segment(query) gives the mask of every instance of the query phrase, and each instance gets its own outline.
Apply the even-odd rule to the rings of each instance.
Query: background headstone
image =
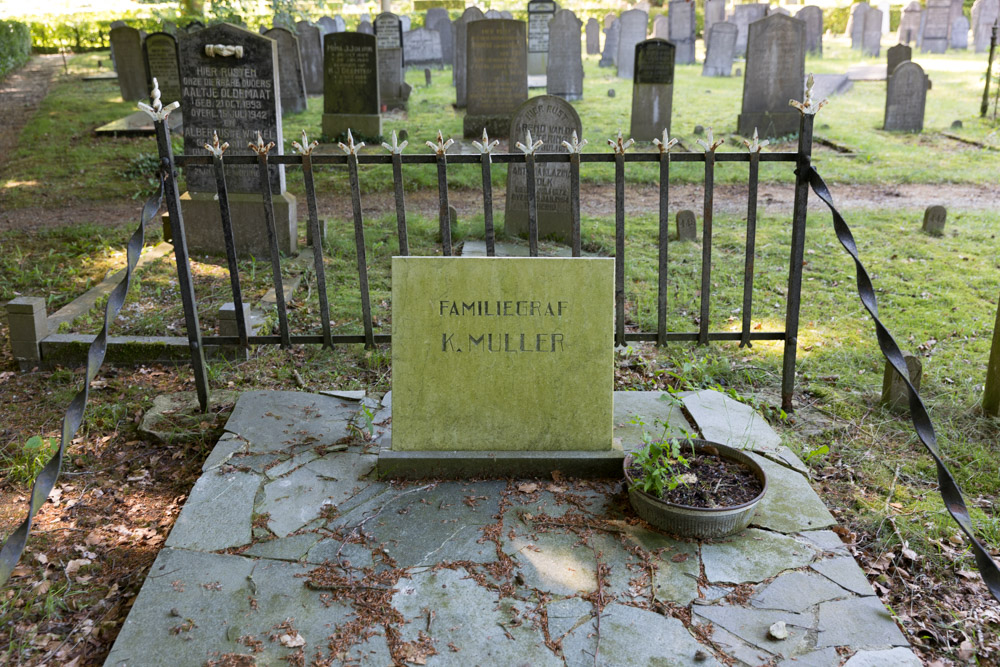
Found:
[[[411,21],[410,17],[405,15],[400,15],[400,20],[401,26],[404,33],[411,30]]]
[[[867,56],[872,57],[878,57],[880,50],[880,44],[882,32],[882,12],[874,8],[868,8],[864,14],[864,24],[862,42],[862,53]]]
[[[669,40],[669,20],[665,14],[661,14],[656,16],[653,20],[652,25],[652,37]]]
[[[584,75],[581,48],[581,37],[582,22],[569,9],[559,9],[549,23],[549,49],[546,76],[546,90],[549,95],[554,95],[566,100],[582,100]]]
[[[897,34],[898,43],[905,44],[915,43],[918,37],[922,19],[923,10],[920,3],[915,0],[904,7],[901,14],[901,18]]]
[[[299,113],[306,110],[307,106],[306,92],[298,40],[288,29],[277,27],[266,31],[263,36],[274,40],[277,44],[279,72],[278,81],[279,94],[281,99],[282,113]]]
[[[654,38],[639,43],[636,48],[636,58],[633,82],[633,92],[631,113],[630,136],[638,141],[650,141],[655,138],[661,138],[664,129],[670,130],[672,107],[672,101],[676,47],[668,41]]]
[[[505,137],[509,129],[510,116],[528,96],[527,77],[526,26],[522,21],[502,19],[470,22],[467,29],[468,67],[466,79],[468,88],[467,112],[463,122],[463,135],[468,138],[481,137],[484,127],[490,136]]]
[[[991,38],[991,30],[1000,17],[1000,0],[976,0],[971,11],[974,49],[976,53],[983,53],[989,50]]]
[[[733,7],[733,12],[728,21],[736,25],[738,30],[736,46],[736,55],[741,56],[745,55],[747,50],[748,28],[749,24],[762,19],[766,16],[768,5],[763,3],[753,3],[749,4],[738,4]]]
[[[615,67],[617,61],[618,45],[620,40],[621,28],[621,24],[619,20],[614,20],[611,25],[604,30],[605,36],[604,48],[599,63],[599,67]]]
[[[864,38],[865,17],[870,7],[867,2],[860,2],[851,6],[850,16],[848,23],[847,32],[851,39],[851,45],[852,49],[859,50],[863,50]]]
[[[379,84],[375,36],[359,33],[341,32],[327,35],[324,40],[324,98],[323,135],[331,141],[343,136],[350,128],[356,136],[375,137],[381,134],[381,123],[379,99]]]
[[[950,23],[949,18],[951,11],[951,0],[928,0],[923,19],[923,27],[920,45],[922,52],[931,53],[943,53],[947,52]]]
[[[572,106],[560,98],[546,95],[531,98],[518,107],[512,116],[509,133],[509,142],[525,141],[526,132],[530,131],[533,142],[539,140],[544,142],[538,152],[549,153],[565,153],[562,141],[570,141],[573,131],[579,138],[583,136],[582,125],[578,114]],[[535,168],[536,180],[536,205],[539,238],[552,238],[568,242],[572,232],[572,219],[570,201],[570,167],[568,163],[538,163]],[[524,235],[528,233],[528,211],[525,163],[508,163],[505,227],[508,235]]]
[[[422,67],[426,65],[441,65],[443,61],[441,34],[437,31],[424,28],[420,28],[403,33],[403,47],[404,67]]]
[[[803,8],[796,13],[795,17],[806,23],[806,51],[811,54],[822,56],[823,50],[823,10],[819,7],[814,5],[810,5]]]
[[[725,8],[725,0],[705,0],[704,7],[704,25],[703,32],[706,49],[710,43],[710,39],[711,27],[716,23],[726,21]]]
[[[786,16],[790,16],[792,14],[788,10],[782,7],[769,7],[767,11],[767,15],[776,14],[781,14]]]
[[[296,23],[296,28],[299,45],[303,75],[307,94],[312,95],[321,95],[323,91],[323,51],[322,47],[323,39],[322,29],[305,21]]]
[[[738,31],[736,26],[727,22],[717,22],[713,24],[702,73],[703,76],[731,76],[736,40]]]
[[[372,23],[366,19],[360,21],[358,27],[357,32],[363,34],[374,35],[374,27]]]
[[[586,25],[586,51],[588,55],[595,55],[600,53],[600,23],[594,18],[589,18]]]
[[[485,18],[489,20],[500,19],[504,16],[497,10],[493,9],[489,9],[485,14]]]
[[[904,62],[912,60],[912,48],[904,44],[898,44],[887,49],[887,77],[892,75],[898,65]]]
[[[500,18],[507,19],[513,19],[513,15],[510,11],[506,10],[502,10],[500,13]]]
[[[968,38],[970,25],[968,20],[964,15],[960,15],[952,21],[950,37],[950,48],[960,50],[968,50]]]
[[[618,18],[616,14],[612,13],[609,13],[604,16],[603,21],[603,29],[606,31]]]
[[[546,74],[549,48],[549,21],[554,17],[558,5],[552,0],[530,0],[527,5],[528,19],[527,33],[528,45],[528,77],[541,77]],[[537,79],[538,85],[544,85],[544,81]]]
[[[947,216],[947,209],[943,206],[937,205],[933,205],[926,208],[922,228],[925,233],[939,236],[943,234]]]
[[[442,56],[442,63],[449,65],[454,65],[454,37],[452,23],[449,17],[447,10],[439,9],[432,9],[428,11],[425,21],[425,27],[438,32],[441,46]],[[436,11],[439,13],[431,14]]]
[[[911,61],[899,64],[888,79],[884,124],[884,130],[916,132],[922,132],[923,126],[927,85],[923,69],[917,64]]]
[[[115,66],[118,76],[118,82],[123,101],[133,103],[139,101],[148,102],[150,87],[147,81],[144,65],[142,46],[142,37],[139,30],[125,25],[112,28],[110,32],[110,40],[114,55]]]
[[[405,71],[403,67],[403,51],[402,28],[399,16],[385,12],[376,17],[374,24],[377,50],[380,104],[389,108],[404,108],[410,93],[410,86],[405,81]]]
[[[338,32],[336,23],[334,19],[328,16],[324,16],[317,20],[317,23],[324,35]]]
[[[697,240],[697,226],[696,217],[693,211],[689,210],[680,210],[676,216],[676,224],[678,241],[689,241],[693,242]]]
[[[467,86],[468,82],[467,69],[468,25],[473,22],[486,19],[482,11],[475,7],[470,7],[465,10],[462,15],[454,24],[455,31],[454,36],[454,63],[453,74],[456,91],[456,107],[465,108],[467,104]]]
[[[669,29],[669,41],[673,42],[676,48],[676,64],[695,64],[695,33],[696,27],[695,2],[686,0],[670,0],[668,17]]]
[[[789,100],[803,100],[805,73],[805,25],[802,21],[776,13],[750,25],[743,91],[742,110],[738,120],[738,133],[750,137],[756,128],[761,136],[776,137],[788,135],[798,131],[800,113],[789,105]]]
[[[622,13],[619,22],[621,29],[619,37],[616,63],[618,78],[632,79],[634,71],[635,46],[640,42],[646,39],[648,26],[648,13],[638,9],[632,9]]]
[[[182,95],[176,39],[173,35],[163,32],[149,34],[143,43],[148,79],[156,78],[161,92],[161,99],[165,105],[175,101],[180,101]]]

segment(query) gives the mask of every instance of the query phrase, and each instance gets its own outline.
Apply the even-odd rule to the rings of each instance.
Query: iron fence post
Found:
[[[221,143],[216,132],[212,144],[205,144],[204,148],[212,154],[224,241],[236,316],[236,326],[241,348],[245,350],[249,350],[248,336],[237,258],[225,173],[224,154],[229,147],[229,143]]]
[[[371,314],[366,252],[360,190],[357,153],[365,144],[361,142],[355,146],[352,134],[349,129],[348,134],[348,144],[339,143],[340,147],[347,155],[349,178],[352,197],[352,205],[355,235],[356,252],[359,276],[359,284],[361,295],[363,324],[366,350],[374,348],[374,338]]]
[[[669,186],[670,148],[677,144],[677,139],[670,139],[666,127],[662,133],[662,139],[654,139],[654,144],[659,148],[659,201],[658,262],[657,319],[657,346],[665,346],[667,342],[668,259],[669,253]]]
[[[323,257],[323,239],[319,222],[312,159],[312,153],[319,142],[308,143],[306,131],[302,130],[302,144],[293,141],[292,145],[300,155],[302,159],[303,176],[309,216],[309,226],[313,242],[313,251],[314,267],[316,274],[318,298],[320,307],[321,323],[323,335],[323,345],[329,348],[333,348],[329,306],[325,276],[325,269]]]
[[[472,142],[480,151],[483,194],[484,218],[484,231],[487,257],[495,257],[495,232],[493,216],[493,201],[491,173],[492,157],[490,152],[500,143],[495,140],[491,142],[484,127],[482,137],[482,143],[476,141]]]
[[[280,347],[286,349],[291,347],[290,335],[280,262],[280,252],[278,246],[267,157],[270,149],[274,147],[273,141],[265,144],[259,131],[257,144],[250,142],[249,146],[257,155],[259,179],[262,194],[265,217],[265,224],[271,258],[272,276],[275,289],[275,301],[278,314],[279,332],[281,339]]]

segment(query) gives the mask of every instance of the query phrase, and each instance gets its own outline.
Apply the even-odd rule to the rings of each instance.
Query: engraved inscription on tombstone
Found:
[[[521,20],[496,19],[487,21],[474,21],[467,26],[468,69],[467,73],[468,97],[467,113],[463,120],[463,133],[466,138],[480,137],[485,127],[490,136],[505,137],[508,131],[511,113],[528,98],[527,75],[526,26]]]
[[[947,211],[945,207],[940,205],[932,205],[926,209],[923,222],[922,231],[932,235],[939,236],[943,234],[947,216]]]
[[[926,77],[922,68],[917,64],[911,61],[900,63],[888,80],[884,121],[884,130],[915,132],[922,132],[927,90]]]
[[[676,224],[678,241],[689,241],[693,242],[697,240],[697,226],[696,217],[693,211],[684,209],[678,212],[676,216]]]
[[[148,79],[156,78],[161,92],[161,100],[166,104],[181,100],[181,87],[176,39],[173,35],[163,32],[149,34],[143,44],[146,57],[146,64]]]
[[[635,48],[635,65],[631,114],[630,136],[638,141],[650,141],[655,138],[660,138],[664,129],[670,131],[672,108],[672,101],[676,48],[670,41],[654,38],[638,43]]]
[[[727,22],[715,22],[712,27],[702,74],[704,76],[731,76],[736,40],[738,31],[736,26]]]
[[[527,5],[528,19],[527,33],[528,47],[528,76],[542,76],[546,75],[550,40],[549,23],[556,13],[557,7],[556,2],[549,0],[530,0]]]
[[[379,83],[375,36],[359,33],[341,32],[327,35],[324,40],[324,99],[323,134],[328,140],[333,140],[345,134],[349,128],[355,133],[368,137],[381,135],[381,119],[379,113]]]
[[[800,114],[788,104],[790,100],[803,100],[805,73],[805,24],[801,20],[776,13],[750,25],[743,91],[742,111],[738,120],[738,133],[750,137],[756,128],[762,136],[773,137],[784,136],[798,131]]]
[[[441,34],[437,31],[424,28],[420,28],[403,33],[403,43],[404,67],[422,67],[428,65],[441,65],[443,60],[441,41]]]
[[[546,75],[547,94],[558,96],[566,100],[582,100],[584,74],[583,69],[580,37],[582,22],[569,9],[559,9],[551,20],[549,26],[550,34],[548,60]]]
[[[374,25],[377,49],[380,103],[389,108],[404,108],[410,93],[410,86],[405,81],[403,65],[403,42],[401,21],[396,14],[385,12],[376,17]]]

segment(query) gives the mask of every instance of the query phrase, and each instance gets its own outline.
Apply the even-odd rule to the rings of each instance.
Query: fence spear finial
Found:
[[[342,142],[338,142],[338,146],[348,155],[352,155],[357,156],[359,150],[365,146],[364,142],[357,144],[354,143],[354,139],[350,129],[347,130],[347,137],[348,141],[346,145]]]
[[[261,133],[258,129],[257,136],[257,142],[248,142],[248,147],[258,155],[266,155],[276,144],[272,141],[265,144]]]
[[[532,141],[530,130],[526,130],[526,143],[517,142],[515,146],[526,155],[534,155],[535,151],[545,143],[541,140]]]
[[[152,81],[152,89],[150,95],[151,104],[146,104],[142,102],[138,103],[137,107],[151,117],[154,122],[163,122],[171,112],[180,107],[180,102],[174,101],[164,107],[160,101],[161,93],[158,86],[157,78],[154,77]]]
[[[211,144],[204,144],[204,148],[210,152],[214,156],[220,159],[229,147],[229,143],[227,142],[220,144],[220,140],[217,131],[213,131],[213,140]]]
[[[670,148],[678,144],[678,139],[669,137],[667,128],[663,128],[662,133],[662,139],[655,138],[652,140],[653,144],[657,146],[661,154],[669,151]]]
[[[500,142],[496,140],[490,141],[485,127],[483,127],[482,143],[475,141],[472,142],[475,147],[484,155],[491,153],[492,149],[496,147]]]
[[[561,142],[562,146],[566,148],[570,154],[581,154],[584,146],[588,144],[587,139],[579,140],[576,131],[573,130],[570,142],[564,141]]]
[[[302,130],[301,137],[302,135],[302,143],[293,140],[291,143],[292,147],[301,155],[311,155],[313,151],[319,144],[319,142],[314,140],[310,143],[307,137],[306,131]]]
[[[392,154],[402,154],[403,149],[408,145],[408,140],[404,140],[402,143],[398,143],[397,131],[393,130],[392,135],[392,144],[384,142],[380,145]]]
[[[425,142],[427,146],[434,150],[437,155],[441,156],[445,154],[447,150],[454,142],[454,140],[450,138],[445,141],[441,130],[437,130],[437,140],[436,144],[430,141]]]
[[[802,114],[813,115],[817,114],[820,109],[828,103],[828,99],[824,99],[817,103],[813,99],[814,76],[810,73],[807,79],[804,100],[802,103],[795,100],[790,100],[789,105],[798,109]]]
[[[616,154],[624,155],[626,150],[634,144],[634,139],[630,138],[627,141],[623,139],[622,131],[619,128],[616,139],[609,139],[608,143]]]
[[[724,143],[724,139],[715,140],[712,127],[706,127],[706,140],[697,140],[700,145],[704,148],[705,152],[715,152],[716,148],[717,148]]]
[[[769,145],[769,140],[759,141],[758,130],[755,126],[752,140],[748,140],[744,139],[743,142],[748,150],[748,151],[752,153],[754,152],[759,153],[763,147]]]

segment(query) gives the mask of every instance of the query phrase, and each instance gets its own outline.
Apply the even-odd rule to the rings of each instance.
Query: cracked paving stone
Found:
[[[875,594],[867,578],[853,557],[848,555],[818,561],[812,564],[811,568],[847,590],[862,596],[874,596]]]
[[[283,477],[265,484],[263,491],[263,498],[256,508],[256,513],[269,515],[268,528],[279,537],[283,537],[302,528],[322,515],[326,507],[336,508],[354,496],[368,481],[360,479],[369,474],[374,467],[376,460],[374,456],[343,452],[338,452],[313,461]]]
[[[239,454],[245,454],[249,452],[249,445],[246,441],[231,433],[223,433],[205,461],[202,467],[203,472],[219,467],[224,464],[232,462],[233,457]]]
[[[897,647],[890,650],[872,651],[859,651],[845,663],[844,667],[921,667],[921,660],[908,648]]]
[[[305,559],[307,552],[320,540],[321,536],[313,533],[298,535],[259,542],[242,553],[242,555],[247,556],[289,561],[300,561]]]
[[[321,563],[328,562],[336,564],[343,563],[350,568],[364,568],[373,566],[371,549],[360,544],[352,543],[344,543],[338,539],[323,539],[315,544],[305,556],[306,562],[315,563]]]
[[[710,640],[726,655],[745,665],[762,665],[767,664],[774,659],[773,655],[746,642],[718,625],[712,624],[708,625],[698,624],[705,631],[711,628]]]
[[[877,597],[864,597],[823,603],[819,608],[819,633],[816,645],[819,649],[828,646],[848,646],[859,649],[878,649],[896,646],[908,646],[908,642],[885,607]]]
[[[526,587],[555,595],[568,596],[584,593],[591,593],[597,589],[596,566],[593,550],[581,542],[581,537],[571,532],[544,532],[517,535],[512,539],[505,534],[503,538],[503,551],[513,558]]]
[[[796,535],[815,545],[825,553],[848,554],[847,547],[838,535],[831,530],[817,530],[813,531],[804,531]]]
[[[759,455],[751,453],[751,457],[760,464],[768,478],[768,489],[764,498],[759,505],[751,523],[771,530],[788,533],[825,528],[837,523],[805,477],[798,473]]]
[[[570,597],[550,602],[545,606],[547,614],[549,635],[553,640],[557,640],[584,622],[592,618],[594,611],[591,603],[578,597]]]
[[[663,432],[663,426],[654,424],[657,420],[667,426],[666,437],[682,437],[685,430],[690,431],[691,427],[684,415],[679,404],[671,400],[671,396],[683,396],[684,392],[672,395],[667,392],[657,391],[614,391],[614,437],[620,438],[625,451],[634,451],[643,446],[642,435],[643,429],[659,437]],[[645,425],[633,424],[632,418],[641,418]]]
[[[345,400],[356,401],[360,401],[366,397],[366,390],[321,390],[317,393],[324,395]]]
[[[166,541],[165,546],[207,551],[215,551],[248,544],[251,540],[251,526],[254,499],[260,486],[260,476],[255,473],[234,471],[224,474],[213,472],[202,475],[196,482]]]
[[[293,455],[287,459],[275,465],[264,468],[265,475],[272,480],[277,479],[300,467],[317,459],[320,455],[311,449],[309,449]]]
[[[698,643],[680,620],[651,611],[620,604],[610,604],[603,609],[600,620],[600,642],[597,665],[612,667],[631,667],[636,665],[662,667],[713,666],[719,665],[707,648]],[[597,646],[596,618],[570,633],[563,641],[563,650],[567,667],[579,667],[595,664],[594,653]]]
[[[799,655],[812,650],[809,633],[816,623],[813,614],[798,614],[781,611],[756,609],[726,604],[693,607],[692,612],[695,616],[719,626],[748,643],[771,654],[785,658]],[[786,623],[789,634],[788,638],[781,640],[771,639],[768,634],[769,627],[780,620]]]
[[[842,659],[836,649],[828,647],[824,649],[812,651],[795,657],[780,661],[777,667],[840,667]]]
[[[630,544],[641,548],[653,555],[653,561],[657,566],[653,579],[655,596],[658,600],[671,602],[685,606],[698,597],[697,579],[700,574],[697,543],[680,541],[659,533],[637,526],[626,526],[623,536]]]
[[[150,664],[150,656],[160,656],[164,663],[179,665],[200,665],[221,653],[251,654],[250,639],[261,641],[261,652],[253,654],[259,664],[275,664],[296,652],[270,639],[276,625],[290,618],[294,628],[305,640],[304,652],[308,655],[326,651],[329,637],[338,625],[354,619],[354,610],[348,605],[334,601],[329,607],[320,601],[320,592],[307,589],[299,576],[310,569],[300,564],[165,548],[158,555],[105,664],[115,666]],[[376,635],[351,649],[350,656],[365,657],[366,664],[391,664],[392,660],[384,636]]]
[[[518,531],[528,530],[534,524],[528,519],[522,519],[522,515],[527,514],[537,517],[544,515],[560,520],[568,514],[583,515],[587,518],[602,521],[624,517],[614,505],[614,495],[611,491],[603,489],[574,488],[567,484],[557,485],[545,482],[527,481],[518,483],[514,486],[537,485],[540,489],[529,494],[516,493],[510,496],[511,501],[504,515],[504,531],[513,528]],[[565,493],[554,493],[545,489],[550,486],[559,486],[566,489]]]
[[[708,581],[714,583],[732,583],[759,582],[772,577],[785,570],[798,568],[808,564],[816,555],[812,546],[784,535],[752,528],[722,541],[702,544],[702,560]]]
[[[563,665],[563,661],[545,646],[543,634],[530,621],[527,604],[508,599],[500,600],[497,594],[478,584],[462,569],[440,569],[421,572],[399,580],[391,603],[407,620],[400,629],[402,642],[417,641],[422,633],[430,637],[437,654],[427,657],[426,665],[499,665],[540,667]]]
[[[801,613],[821,602],[848,597],[850,593],[825,577],[815,573],[794,571],[782,574],[769,584],[764,584],[758,587],[751,598],[751,605],[757,608],[778,610]]]
[[[357,409],[355,403],[348,403],[332,397],[303,392],[285,391],[250,391],[241,394],[224,429],[248,440],[252,452],[261,452],[284,449],[292,445],[306,445],[319,446],[332,445],[348,435],[348,420]]]

